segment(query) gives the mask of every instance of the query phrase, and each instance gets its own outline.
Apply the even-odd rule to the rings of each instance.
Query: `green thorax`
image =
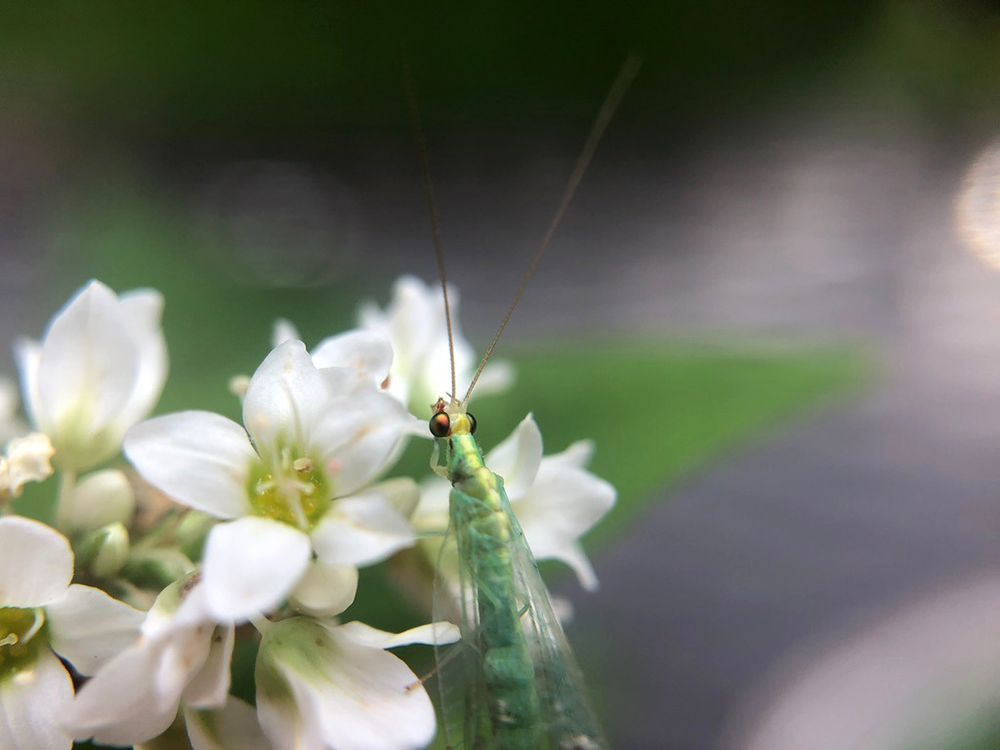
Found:
[[[496,499],[499,494],[501,484],[496,475],[485,466],[481,450],[473,435],[469,434],[458,434],[442,440],[445,444],[444,453],[445,465],[449,480],[457,488],[480,499]]]

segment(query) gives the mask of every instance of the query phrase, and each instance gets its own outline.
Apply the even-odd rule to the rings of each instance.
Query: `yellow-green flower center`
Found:
[[[40,651],[48,646],[44,631],[45,618],[42,609],[0,607],[0,681],[28,668],[34,663]]]
[[[294,456],[291,449],[282,449],[280,459],[275,466],[259,465],[258,471],[251,474],[249,492],[254,515],[275,519],[303,530],[309,530],[316,524],[328,507],[330,494],[325,477],[310,457]]]

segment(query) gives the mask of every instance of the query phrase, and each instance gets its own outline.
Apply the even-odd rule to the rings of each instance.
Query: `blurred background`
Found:
[[[869,0],[865,2],[538,3],[204,3],[196,7],[54,1],[4,9],[0,48],[0,337],[38,336],[55,308],[92,276],[120,291],[150,285],[164,292],[172,371],[159,411],[204,407],[237,416],[227,379],[253,370],[267,351],[272,320],[289,317],[309,344],[350,325],[361,299],[385,302],[397,274],[435,275],[429,224],[401,77],[404,58],[412,72],[425,126],[451,278],[462,292],[461,325],[480,351],[498,322],[549,220],[601,100],[628,52],[639,51],[644,62],[501,346],[520,376],[514,391],[476,408],[487,446],[533,409],[552,452],[583,436],[598,441],[593,469],[620,487],[620,504],[588,543],[603,588],[590,597],[554,568],[554,588],[576,606],[571,634],[615,745],[624,748],[1000,747],[992,717],[1000,700],[1000,645],[968,626],[997,623],[995,576],[1000,564],[1000,10],[984,0]],[[899,699],[861,716],[875,694]],[[14,374],[10,355],[2,353],[0,371]]]

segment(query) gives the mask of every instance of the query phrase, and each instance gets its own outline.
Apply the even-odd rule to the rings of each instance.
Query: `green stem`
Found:
[[[71,508],[72,497],[76,486],[76,480],[77,476],[75,471],[65,470],[60,473],[60,482],[55,519],[57,528],[65,533],[69,531],[69,519]]]

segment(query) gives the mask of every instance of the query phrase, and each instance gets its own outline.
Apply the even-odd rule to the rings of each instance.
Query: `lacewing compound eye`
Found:
[[[466,418],[468,419],[470,428],[470,434],[475,434],[477,426],[477,421],[475,417],[470,413],[466,412]]]
[[[450,432],[451,427],[450,423],[450,419],[447,413],[443,412],[437,412],[429,421],[429,428],[432,435],[437,438],[442,438],[447,437]]]

